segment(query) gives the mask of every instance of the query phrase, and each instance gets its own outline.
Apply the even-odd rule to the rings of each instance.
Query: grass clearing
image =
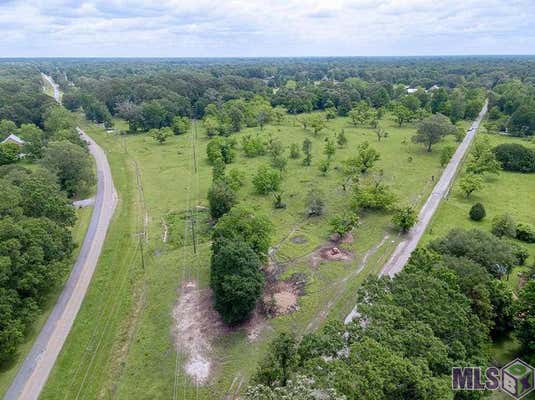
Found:
[[[175,217],[190,207],[207,205],[206,194],[211,182],[211,166],[207,163],[205,150],[208,140],[200,128],[197,149],[199,165],[198,177],[192,174],[192,133],[171,137],[163,146],[144,134],[123,136],[108,134],[101,127],[85,126],[86,131],[107,151],[120,201],[98,266],[78,317],[42,395],[44,399],[69,398],[104,398],[137,399],[170,398],[177,387],[181,397],[218,398],[227,391],[236,377],[245,382],[261,357],[271,336],[282,330],[301,332],[318,328],[329,318],[342,318],[353,308],[355,290],[369,273],[377,273],[399,241],[398,234],[392,231],[389,214],[369,213],[363,215],[353,243],[344,246],[355,255],[350,263],[324,262],[312,269],[307,255],[329,238],[328,220],[334,214],[348,208],[348,193],[342,190],[341,162],[354,154],[357,144],[367,141],[382,154],[375,170],[383,170],[383,182],[391,187],[403,204],[422,205],[442,170],[439,160],[441,146],[455,145],[453,137],[448,137],[429,153],[421,145],[413,144],[410,139],[416,129],[410,125],[399,128],[391,118],[381,122],[391,135],[379,142],[373,129],[352,127],[346,117],[328,121],[327,129],[317,139],[299,126],[295,117],[289,116],[284,125],[267,125],[260,134],[280,139],[287,148],[292,143],[301,144],[306,136],[313,141],[312,167],[303,167],[301,159],[289,160],[282,187],[285,210],[274,210],[271,197],[254,194],[251,178],[260,164],[269,162],[267,156],[247,159],[238,145],[237,158],[226,169],[239,169],[246,175],[245,186],[238,191],[239,200],[266,213],[275,225],[273,244],[277,244],[276,260],[284,266],[282,277],[288,277],[297,272],[307,276],[306,294],[299,299],[299,311],[269,320],[258,339],[250,344],[245,329],[235,329],[213,342],[213,357],[216,363],[210,383],[197,389],[180,367],[175,378],[175,366],[183,364],[183,356],[174,349],[172,334],[172,310],[177,300],[177,291],[184,281],[196,280],[200,288],[208,287],[210,248],[208,240],[200,240],[198,258],[194,257],[190,243],[183,247],[172,241],[162,242],[166,225],[170,235],[184,227]],[[337,148],[332,170],[323,177],[317,167],[323,156],[324,138],[338,133],[343,128],[349,144],[343,149]],[[316,185],[325,193],[326,216],[315,218],[305,218],[305,198],[309,189]],[[138,233],[145,228],[148,234],[147,243],[143,242],[145,269],[141,268]],[[237,139],[248,133],[255,135],[260,132],[258,128],[248,128],[236,135]],[[296,236],[305,237],[305,244],[289,240]],[[136,164],[143,195],[141,199],[136,176]],[[124,121],[115,121],[119,131],[125,128]],[[173,221],[165,222],[170,215],[175,216]]]

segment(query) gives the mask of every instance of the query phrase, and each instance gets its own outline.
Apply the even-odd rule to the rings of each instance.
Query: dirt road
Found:
[[[487,111],[488,104],[486,101],[484,106],[480,113],[469,129],[464,139],[457,149],[450,161],[444,170],[439,180],[420,212],[418,217],[418,221],[412,229],[408,233],[402,242],[397,246],[390,259],[381,270],[380,275],[386,275],[393,276],[401,270],[407,262],[412,252],[417,246],[426,229],[438,207],[442,199],[447,196],[454,179],[459,166],[475,136],[481,122]]]
[[[398,245],[387,263],[381,268],[380,276],[387,275],[392,277],[402,270],[409,259],[411,254],[417,246],[439,205],[442,199],[447,196],[456,175],[457,171],[469,148],[475,136],[481,122],[487,111],[488,106],[488,102],[486,101],[479,115],[473,122],[466,135],[443,172],[439,180],[421,210],[418,217],[418,221],[415,225]],[[356,307],[347,315],[344,321],[346,324],[352,321],[358,314]]]
[[[108,228],[118,200],[109,165],[104,151],[88,136],[81,129],[77,127],[78,134],[89,143],[89,150],[96,162],[97,178],[97,191],[94,208],[89,226],[77,259],[67,282],[53,310],[41,331],[5,396],[6,400],[22,399],[27,400],[38,398],[52,369],[72,326],[84,298],[101,252]],[[56,97],[56,86],[52,83]]]

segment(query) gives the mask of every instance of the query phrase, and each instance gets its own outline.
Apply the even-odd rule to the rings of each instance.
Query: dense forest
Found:
[[[70,200],[89,194],[95,182],[92,163],[88,153],[86,143],[81,140],[75,130],[75,120],[69,112],[57,105],[53,99],[43,93],[42,84],[39,68],[27,63],[13,64],[0,64],[0,142],[11,134],[23,140],[22,146],[9,141],[0,145],[0,366],[12,361],[21,342],[45,304],[51,291],[65,276],[69,269],[74,245],[71,235],[71,229],[77,218]]]
[[[90,120],[111,124],[111,116],[118,116],[130,121],[130,131],[157,129],[172,125],[175,117],[205,118],[206,125],[224,135],[241,125],[254,126],[259,125],[259,114],[264,110],[257,105],[264,102],[293,114],[327,109],[336,115],[347,115],[356,103],[362,101],[377,109],[404,106],[399,112],[403,119],[420,108],[434,113],[439,112],[450,117],[453,122],[465,118],[473,118],[480,109],[486,90],[491,90],[491,105],[496,107],[491,115],[495,129],[509,129],[513,135],[532,135],[534,122],[533,109],[534,93],[533,59],[529,57],[440,57],[432,58],[235,59],[147,60],[64,60],[60,64],[51,62],[41,66],[59,82],[65,91],[64,105],[72,110],[82,107]],[[217,118],[207,118],[215,114],[214,107],[218,112]],[[254,100],[255,106],[250,105],[250,100]]]

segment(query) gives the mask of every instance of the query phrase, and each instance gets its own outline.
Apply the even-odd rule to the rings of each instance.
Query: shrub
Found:
[[[502,214],[504,215],[497,216],[493,219],[492,224],[492,228],[491,230],[494,235],[498,237],[502,237],[504,236],[514,238],[516,235],[516,224],[512,217],[508,214]]]
[[[524,173],[535,172],[535,150],[527,148],[518,143],[505,143],[507,144],[502,144],[494,148],[494,152],[497,160],[501,163],[503,169],[509,171],[522,172]]]
[[[278,190],[281,182],[281,177],[280,173],[276,170],[266,165],[263,165],[258,168],[257,174],[253,178],[253,184],[257,193],[262,194],[267,194]]]
[[[245,181],[245,174],[243,171],[236,169],[231,169],[228,173],[224,178],[225,182],[235,191],[239,189],[244,185]]]
[[[219,158],[223,160],[225,164],[229,164],[233,161],[235,154],[233,149],[234,145],[234,141],[224,138],[220,137],[216,137],[209,142],[206,148],[206,151],[208,159],[212,164]]]
[[[321,216],[323,213],[325,204],[323,198],[323,192],[313,189],[312,188],[307,195],[306,201],[307,213],[308,216]]]
[[[352,201],[352,206],[354,209],[358,209],[389,210],[398,198],[391,192],[390,188],[380,183],[372,183],[367,185],[355,185]]]
[[[483,219],[486,215],[486,212],[484,206],[480,203],[475,203],[471,208],[469,212],[470,219],[474,221],[479,221]]]
[[[516,228],[516,238],[519,240],[529,243],[535,243],[535,227],[529,224],[523,223],[519,223]]]
[[[260,136],[252,137],[251,135],[247,135],[242,138],[242,147],[246,156],[249,157],[254,157],[264,155],[266,152],[266,146],[263,140]]]
[[[349,232],[358,224],[359,220],[359,216],[355,213],[347,213],[340,215],[336,215],[330,220],[330,224],[333,232],[336,233],[342,237]]]
[[[300,157],[301,153],[299,147],[300,146],[296,143],[292,143],[290,147],[290,158],[294,159],[298,159]]]
[[[392,220],[393,224],[403,232],[408,232],[411,227],[417,222],[418,218],[416,211],[412,207],[408,206],[406,207],[397,209],[394,213]]]
[[[209,204],[210,214],[213,218],[218,219],[229,211],[233,206],[236,202],[236,195],[234,191],[224,180],[219,180],[214,182],[208,192],[208,200]]]
[[[508,241],[512,249],[513,253],[517,259],[518,265],[524,265],[526,260],[529,256],[529,253],[526,247],[521,245],[516,242],[512,240]]]

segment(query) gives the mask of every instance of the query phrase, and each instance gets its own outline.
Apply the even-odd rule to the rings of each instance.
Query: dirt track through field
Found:
[[[488,106],[488,101],[486,101],[480,113],[467,132],[464,139],[458,147],[426,202],[419,213],[418,221],[412,229],[407,233],[405,237],[398,245],[387,263],[381,269],[380,276],[386,275],[393,277],[402,270],[409,259],[411,254],[416,248],[439,205],[443,198],[447,197],[460,165],[472,143],[482,120],[487,112]],[[358,313],[355,307],[344,320],[347,325]]]

